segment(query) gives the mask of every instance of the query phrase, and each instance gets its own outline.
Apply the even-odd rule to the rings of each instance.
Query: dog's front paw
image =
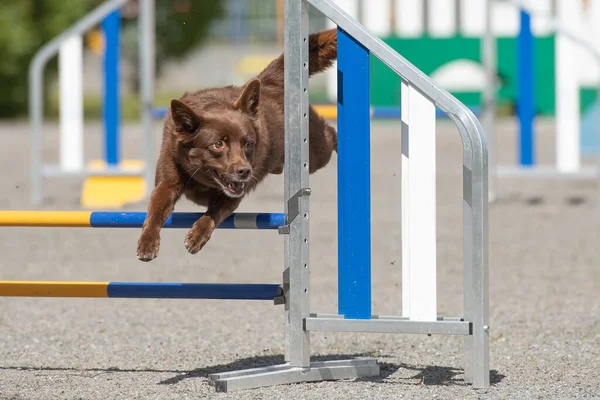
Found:
[[[206,217],[203,217],[194,224],[186,236],[184,244],[189,253],[194,254],[198,253],[204,246],[210,238],[215,227],[214,221],[210,218]]]
[[[137,256],[139,260],[146,262],[150,261],[157,257],[159,249],[160,242],[160,238],[159,234],[142,234],[138,241]]]

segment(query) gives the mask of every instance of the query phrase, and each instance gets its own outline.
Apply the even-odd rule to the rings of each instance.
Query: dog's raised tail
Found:
[[[337,28],[318,32],[309,35],[308,45],[309,53],[309,76],[319,73],[330,67],[337,58]]]
[[[308,39],[309,61],[309,76],[323,71],[332,65],[337,57],[337,28],[323,31],[310,34]],[[282,85],[284,80],[284,55],[283,53],[271,62],[258,76],[263,84],[267,84]]]

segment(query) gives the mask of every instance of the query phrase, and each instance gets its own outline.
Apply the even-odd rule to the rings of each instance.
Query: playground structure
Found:
[[[465,381],[475,388],[487,388],[490,383],[489,357],[488,284],[488,177],[487,151],[482,128],[474,114],[463,104],[342,10],[332,0],[285,0],[285,158],[284,181],[285,214],[235,214],[217,228],[276,229],[285,237],[285,267],[280,285],[203,284],[102,282],[0,282],[0,296],[172,298],[217,298],[257,300],[271,300],[284,306],[285,338],[285,364],[261,368],[214,374],[210,377],[219,392],[289,383],[353,378],[380,374],[375,358],[311,362],[310,331],[347,332],[369,332],[464,335]],[[338,132],[338,314],[328,315],[311,312],[309,282],[309,207],[308,62],[308,7],[310,3],[338,26]],[[402,116],[402,316],[377,316],[371,310],[370,251],[371,228],[370,213],[370,54],[378,58],[402,78]],[[455,124],[462,138],[463,184],[463,218],[464,316],[438,317],[436,297],[436,168],[435,163],[436,107],[444,111]],[[6,211],[0,214],[0,226],[42,226],[116,228],[141,227],[146,213]],[[189,227],[201,214],[173,213],[164,226],[173,228]]]
[[[128,203],[146,199],[154,180],[154,138],[152,133],[154,90],[154,41],[155,33],[154,0],[139,0],[139,66],[141,109],[141,135],[144,148],[142,160],[121,159],[120,138],[119,43],[120,23],[120,10],[128,0],[108,0],[97,7],[68,29],[38,50],[30,65],[29,75],[30,87],[29,99],[30,124],[32,144],[31,177],[32,186],[31,201],[34,206],[42,202],[44,177],[84,177],[81,202],[84,207],[118,208]],[[103,36],[103,96],[104,160],[92,160],[86,167],[84,160],[83,88],[82,53],[82,36],[100,23]],[[59,88],[60,104],[59,108],[60,152],[58,165],[47,165],[43,163],[44,87],[44,68],[48,61],[57,54],[59,61]]]

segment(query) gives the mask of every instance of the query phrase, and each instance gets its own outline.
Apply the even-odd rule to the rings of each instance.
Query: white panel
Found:
[[[456,2],[452,0],[429,0],[428,15],[428,32],[433,37],[450,37],[455,36],[457,32],[456,21]]]
[[[334,61],[331,67],[325,72],[326,76],[328,97],[330,101],[336,103],[337,101],[337,61]],[[359,4],[358,0],[335,0],[335,3],[352,17],[356,19],[358,18]],[[327,18],[326,21],[326,25],[327,29],[335,28],[336,26],[331,20]]]
[[[551,21],[552,13],[552,7],[551,0],[528,0],[525,4],[527,5],[527,9],[532,11],[532,33],[536,36],[547,36],[553,34]]]
[[[520,13],[519,9],[509,2],[510,3],[495,3],[493,10],[493,21],[492,26],[494,35],[501,37],[513,37],[517,36],[520,30]]]
[[[403,278],[405,274],[404,268],[408,268],[408,298],[409,316],[411,320],[432,321],[437,320],[436,263],[436,143],[435,133],[436,123],[435,106],[415,89],[409,87],[403,90],[402,113],[408,115],[408,122],[403,131],[403,172],[402,176],[403,198],[403,252],[408,249],[407,259],[403,259],[403,265],[408,259],[408,264],[403,266]],[[407,105],[405,92],[408,92],[408,110],[404,109]],[[404,194],[407,184],[409,189]],[[408,135],[408,141],[404,140]],[[408,221],[404,220],[408,215]]]
[[[483,35],[485,30],[485,2],[482,0],[461,0],[460,3],[461,10],[460,27],[460,31],[464,36],[471,37],[479,37]]]
[[[600,1],[591,1],[588,7],[583,9],[583,22],[580,30],[584,39],[596,49],[596,51],[600,51],[600,43],[596,38],[600,37],[600,24],[597,22],[600,17]],[[597,87],[599,80],[599,74],[600,70],[598,62],[590,52],[578,45],[580,61],[578,64],[579,86],[592,86]]]
[[[362,0],[362,14],[363,24],[373,33],[379,36],[386,36],[391,34],[391,20],[390,16],[391,4],[391,0],[367,0],[369,1]]]
[[[395,19],[396,23],[395,30],[398,35],[402,37],[420,37],[425,33],[423,25],[424,17],[424,4],[423,0],[396,0],[395,14]]]
[[[401,145],[402,149],[401,168],[401,235],[402,241],[401,245],[402,251],[402,317],[410,317],[410,290],[411,286],[410,281],[410,243],[409,239],[410,233],[410,202],[409,191],[410,187],[409,182],[410,173],[409,152],[409,119],[410,115],[409,110],[410,105],[409,96],[409,86],[402,80],[401,85]]]
[[[573,172],[578,170],[580,165],[579,141],[580,123],[580,113],[579,86],[577,70],[578,61],[576,47],[570,40],[557,32],[555,53],[556,73],[555,79],[556,85],[556,147],[557,167],[560,172]],[[579,31],[577,24],[581,21],[580,10],[572,0],[557,0],[557,16],[559,24],[570,30],[575,32]]]
[[[77,171],[83,169],[83,99],[82,40],[81,36],[75,35],[65,41],[60,47],[58,60],[59,70],[59,115],[60,137],[60,167],[66,171]]]

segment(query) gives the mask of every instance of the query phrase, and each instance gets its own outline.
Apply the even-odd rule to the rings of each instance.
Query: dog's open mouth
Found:
[[[231,197],[240,197],[244,192],[246,182],[242,181],[236,180],[231,179],[226,176],[216,174],[215,180],[221,187],[221,188],[225,194]]]

